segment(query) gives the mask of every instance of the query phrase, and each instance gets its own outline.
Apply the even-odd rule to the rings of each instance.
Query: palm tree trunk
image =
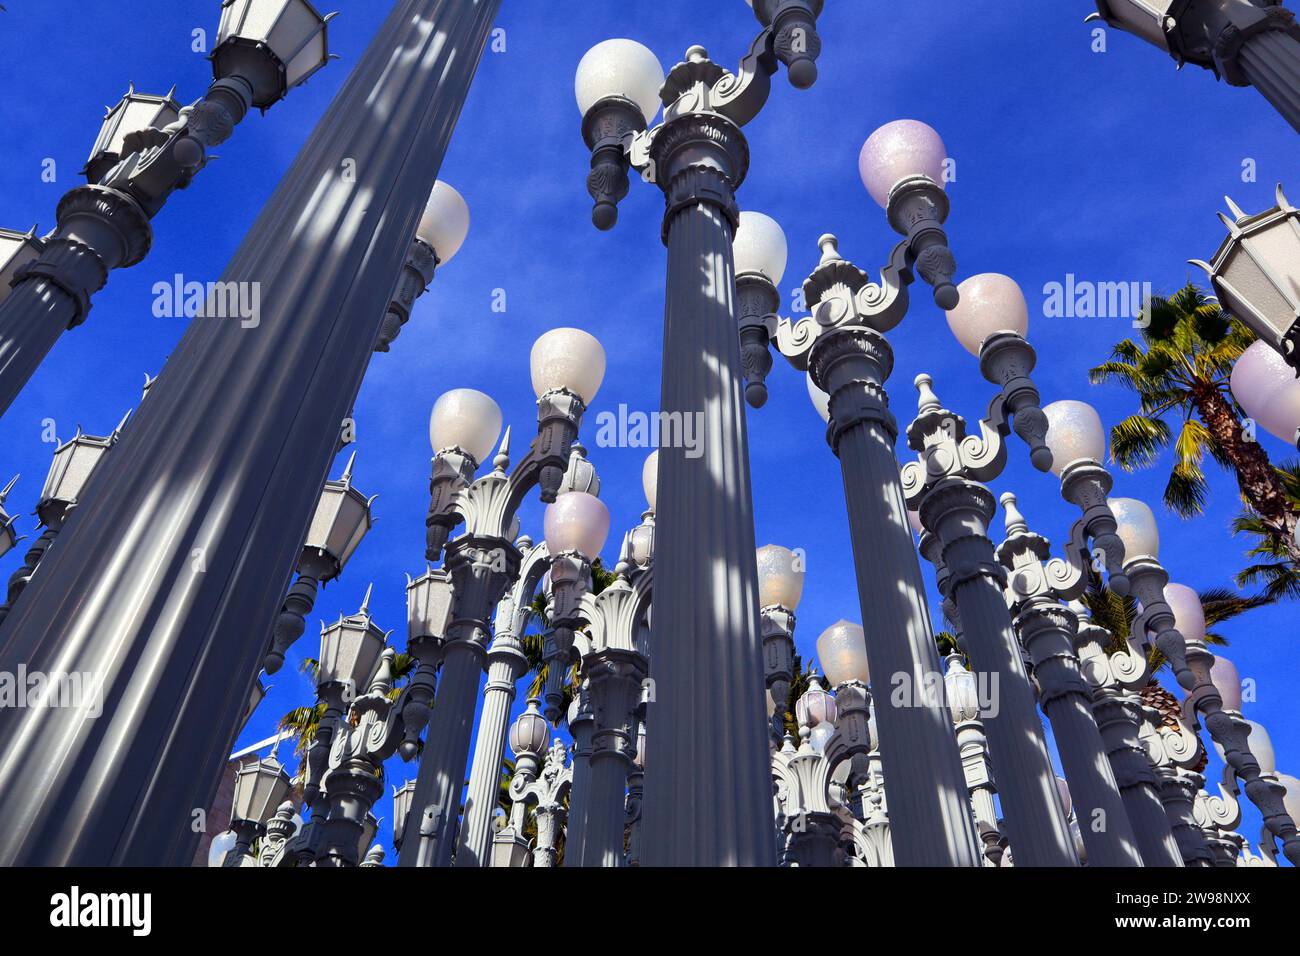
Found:
[[[1241,422],[1222,394],[1215,388],[1195,389],[1194,396],[1199,416],[1234,468],[1242,495],[1261,519],[1275,543],[1285,550],[1292,562],[1300,564],[1300,547],[1296,541],[1297,514],[1291,508],[1280,478],[1260,443],[1243,439]]]

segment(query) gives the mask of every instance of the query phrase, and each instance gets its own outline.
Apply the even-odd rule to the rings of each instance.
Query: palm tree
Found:
[[[1282,547],[1259,516],[1250,510],[1244,510],[1232,523],[1234,533],[1253,535],[1257,540],[1246,556],[1261,560],[1244,568],[1235,578],[1239,586],[1262,586],[1262,595],[1272,601],[1288,598],[1300,600],[1300,563],[1296,559],[1293,549]],[[1292,508],[1300,510],[1300,461],[1293,460],[1284,463],[1276,468]]]
[[[1252,332],[1191,283],[1169,298],[1153,297],[1147,308],[1140,343],[1126,338],[1115,346],[1110,359],[1089,371],[1093,384],[1112,382],[1135,391],[1141,410],[1120,422],[1111,430],[1111,459],[1128,471],[1151,466],[1172,442],[1175,461],[1163,495],[1166,506],[1184,518],[1202,513],[1209,490],[1202,465],[1207,456],[1235,473],[1242,497],[1257,516],[1276,547],[1298,559],[1300,551],[1294,540],[1297,517],[1274,468],[1259,443],[1242,436],[1242,417],[1228,386],[1232,365],[1254,339]],[[1179,423],[1176,437],[1170,419]]]

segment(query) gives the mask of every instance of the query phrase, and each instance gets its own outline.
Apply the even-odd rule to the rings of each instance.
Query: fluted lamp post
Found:
[[[209,159],[209,150],[227,140],[251,106],[266,109],[328,62],[326,34],[329,17],[321,17],[307,0],[226,0],[211,59],[215,80],[203,98],[178,111],[170,97],[141,96],[131,89],[118,106],[108,111],[85,171],[90,184],[73,189],[59,200],[56,232],[44,239],[42,253],[15,273],[13,291],[0,306],[0,415],[7,409],[65,330],[85,322],[93,295],[102,288],[112,270],[137,264],[147,255],[153,238],[150,222],[175,190],[185,188]]]
[[[784,734],[784,715],[794,673],[794,646],[795,613],[803,590],[804,562],[799,555],[784,547],[770,544],[757,549],[760,615],[762,631],[765,683],[771,700],[774,704],[770,732],[774,740],[779,742]]]
[[[1087,19],[1102,19],[1110,26],[1130,33],[1168,53],[1181,68],[1186,62],[1203,67],[1234,86],[1254,86],[1296,130],[1300,131],[1300,32],[1293,13],[1281,6],[1282,0],[1097,0],[1098,12]]]
[[[337,577],[373,524],[372,504],[377,496],[366,497],[352,485],[352,474],[356,456],[352,453],[341,477],[325,483],[297,565],[297,577],[286,598],[274,627],[271,646],[263,665],[267,675],[276,673],[283,664],[286,652],[305,630],[305,619],[314,606],[318,587]]]
[[[490,634],[489,613],[518,572],[522,556],[513,542],[517,534],[517,511],[529,491],[537,486],[542,502],[554,502],[561,489],[583,413],[599,389],[605,371],[605,350],[593,336],[577,328],[558,328],[545,333],[534,343],[530,357],[532,384],[538,400],[538,433],[525,456],[511,470],[507,434],[488,474],[472,481],[479,464],[492,448],[501,413],[485,394],[464,390],[434,413],[430,433],[435,452],[426,538],[426,558],[436,560],[445,552],[444,568],[452,580],[453,610],[442,651],[442,669],[418,776],[414,812],[408,819],[399,864],[405,866],[449,865],[453,855],[460,802],[478,688]],[[463,521],[466,531],[448,544],[449,533]]]
[[[1169,583],[1168,574],[1159,561],[1160,536],[1151,508],[1136,499],[1112,498],[1111,506],[1118,520],[1118,532],[1125,545],[1127,573],[1134,598],[1142,605],[1142,613],[1134,625],[1140,634],[1144,630],[1153,634],[1152,642],[1168,659],[1179,684],[1204,724],[1213,742],[1224,751],[1224,760],[1242,782],[1248,798],[1262,812],[1268,834],[1282,842],[1284,853],[1293,864],[1300,865],[1300,834],[1284,806],[1282,786],[1262,773],[1248,738],[1249,727],[1244,717],[1227,709],[1211,675],[1215,657],[1205,644],[1205,623],[1196,598],[1195,607]],[[1179,629],[1174,602],[1180,603],[1186,634]]]
[[[223,865],[227,867],[254,866],[250,847],[255,838],[265,832],[267,822],[275,813],[277,808],[288,795],[292,781],[274,753],[263,759],[245,760],[237,767],[232,812],[232,829],[236,835],[235,847],[227,854]]]
[[[820,42],[815,25],[822,0],[758,0],[753,9],[761,28],[735,74],[712,62],[703,47],[693,46],[665,78],[655,54],[630,40],[606,41],[586,53],[578,67],[574,86],[592,162],[587,181],[596,227],[608,230],[616,221],[616,205],[628,192],[628,170],[635,169],[664,192],[666,206],[660,235],[668,251],[660,409],[670,419],[704,414],[701,455],[688,458],[680,442],[662,444],[659,465],[663,504],[657,524],[659,568],[654,629],[675,636],[661,645],[652,662],[657,698],[650,706],[656,754],[647,769],[643,843],[646,864],[773,864],[768,755],[760,695],[717,694],[716,687],[760,686],[763,681],[749,465],[735,302],[732,244],[740,221],[735,192],[746,177],[750,152],[741,128],[756,117],[769,97],[772,76],[784,62],[796,87],[812,83]],[[726,734],[700,734],[700,722],[729,729]],[[681,815],[675,806],[685,798],[695,812]],[[662,103],[663,122],[646,130]]]

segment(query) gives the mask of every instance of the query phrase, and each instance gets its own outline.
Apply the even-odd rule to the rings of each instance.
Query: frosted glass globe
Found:
[[[885,124],[870,135],[861,148],[859,159],[859,170],[862,182],[873,199],[882,207],[887,207],[890,194],[894,186],[904,179],[918,175],[927,175],[943,189],[943,165],[948,153],[937,131],[917,120],[904,119]]]
[[[469,211],[464,199],[453,187],[439,180],[435,184],[427,202],[416,232],[417,237],[423,240],[433,247],[440,263],[445,264],[453,258],[462,246],[469,229]]]
[[[1059,476],[1070,463],[1083,459],[1101,460],[1105,454],[1106,442],[1101,420],[1095,409],[1087,403],[1073,400],[1061,400],[1042,407],[1049,423],[1045,441],[1053,457],[1052,472]]]
[[[1273,744],[1270,736],[1262,724],[1252,720],[1247,720],[1250,729],[1247,741],[1248,746],[1258,763],[1262,773],[1270,774],[1276,772],[1276,758]],[[1211,740],[1215,750],[1221,760],[1226,760],[1224,748],[1216,741]]]
[[[830,399],[829,394],[821,390],[814,382],[810,373],[805,373],[806,385],[811,402],[824,422],[829,423],[830,417],[829,405]]]
[[[1277,773],[1277,781],[1282,784],[1286,790],[1284,801],[1285,808],[1294,821],[1300,818],[1300,779],[1286,773]]]
[[[802,562],[795,553],[784,547],[768,544],[756,550],[760,607],[779,605],[793,612],[797,607],[801,596],[804,579]]]
[[[1300,380],[1292,379],[1276,389],[1270,394],[1258,419],[1259,422],[1267,432],[1288,443],[1294,442],[1297,428],[1300,428]]]
[[[1117,533],[1125,547],[1125,563],[1131,562],[1139,557],[1159,558],[1159,534],[1154,515],[1145,503],[1132,498],[1110,498],[1109,504],[1117,522]]]
[[[539,398],[548,391],[560,388],[576,393],[588,406],[594,398],[603,379],[606,365],[605,351],[598,340],[589,333],[579,329],[565,327],[550,330],[537,339],[532,348],[530,359],[532,383],[535,394]]]
[[[656,511],[657,501],[658,457],[660,451],[656,450],[645,459],[642,471],[642,479],[643,491],[650,511]]]
[[[1008,276],[996,273],[986,273],[969,277],[957,286],[960,300],[956,308],[945,313],[952,334],[971,355],[979,356],[982,343],[996,331],[1012,331],[1024,336],[1028,327],[1028,305],[1020,286]]]
[[[575,95],[580,112],[584,114],[597,102],[607,97],[618,96],[628,99],[637,105],[648,122],[656,115],[661,104],[659,94],[665,78],[661,64],[653,52],[643,45],[630,39],[608,39],[590,48],[578,64],[575,80]]]
[[[759,212],[742,211],[739,218],[740,223],[733,242],[733,251],[736,276],[748,273],[760,273],[774,284],[779,284],[784,276],[788,253],[786,237],[780,225],[770,217]]]
[[[1211,668],[1210,674],[1212,682],[1220,694],[1224,708],[1229,710],[1240,711],[1242,703],[1242,682],[1236,665],[1229,659],[1216,655],[1215,661]]]
[[[610,514],[604,503],[594,496],[584,492],[570,492],[557,496],[555,501],[548,505],[544,514],[544,535],[548,549],[553,556],[568,551],[577,551],[589,560],[594,560],[599,554],[605,543],[610,528]]]
[[[909,525],[914,534],[919,535],[923,533],[924,527],[919,516],[919,512],[908,509],[907,512],[907,517]]]
[[[435,453],[451,447],[459,447],[481,464],[491,454],[501,430],[502,414],[495,401],[489,396],[477,390],[462,388],[448,391],[438,398],[431,412],[429,430],[430,442]]]
[[[1247,348],[1235,363],[1230,378],[1230,384],[1233,395],[1248,417],[1256,420],[1264,430],[1287,442],[1293,441],[1296,428],[1300,426],[1300,382],[1278,352],[1260,340]]]
[[[208,862],[208,867],[221,867],[227,854],[234,849],[238,839],[237,835],[234,831],[228,830],[213,837],[209,847]]]
[[[850,680],[858,680],[869,684],[870,678],[864,631],[860,625],[841,619],[826,629],[817,639],[817,657],[829,681],[836,686]]]
[[[823,722],[814,727],[810,732],[809,743],[813,750],[819,753],[823,751],[830,738],[835,732],[835,727],[832,723]]]
[[[1164,589],[1165,598],[1174,614],[1175,625],[1187,641],[1203,641],[1206,633],[1206,625],[1202,603],[1196,591],[1189,587],[1176,583],[1168,583]]]

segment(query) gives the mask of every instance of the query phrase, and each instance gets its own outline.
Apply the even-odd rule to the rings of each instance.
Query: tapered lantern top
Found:
[[[1146,504],[1136,499],[1126,498],[1110,498],[1109,504],[1117,522],[1117,533],[1124,545],[1126,564],[1140,557],[1159,558],[1159,533],[1154,514]]]
[[[305,81],[328,61],[327,24],[333,15],[322,17],[308,0],[224,0],[217,40],[211,58],[217,79],[238,76],[253,88],[253,105],[264,110],[283,97],[287,91]]]
[[[180,107],[173,97],[174,90],[163,96],[138,93],[131,84],[128,91],[116,105],[107,109],[101,128],[83,172],[90,183],[98,183],[121,158],[145,144],[134,143],[130,147],[126,143],[127,136],[147,130],[160,130],[178,119]]]
[[[400,842],[415,793],[415,779],[405,781],[402,787],[393,789],[392,797],[393,807],[393,830],[394,842],[400,850]]]
[[[755,273],[762,275],[773,284],[779,284],[784,276],[788,253],[786,237],[781,227],[774,219],[761,213],[746,210],[740,213],[739,226],[733,244],[735,271],[736,276]]]
[[[448,391],[439,397],[432,409],[429,428],[430,442],[435,453],[452,448],[458,448],[473,457],[477,463],[482,463],[492,451],[500,434],[502,419],[500,408],[491,397],[477,390],[462,388]]]
[[[584,115],[598,102],[609,97],[620,97],[631,101],[638,107],[648,123],[656,114],[661,106],[659,97],[665,78],[661,64],[653,52],[643,45],[630,39],[608,39],[594,46],[583,56],[577,68],[575,83],[575,93],[579,109]]]
[[[511,725],[509,733],[509,742],[512,752],[519,756],[531,756],[538,759],[546,749],[548,738],[548,729],[545,717],[540,713],[539,706],[540,700],[535,697],[528,699],[526,709]]]
[[[1061,400],[1042,407],[1048,421],[1046,443],[1053,457],[1052,471],[1059,476],[1069,464],[1082,459],[1101,461],[1105,453],[1106,444],[1104,431],[1099,415],[1092,406],[1084,402],[1072,400]]]
[[[757,559],[760,607],[781,606],[791,611],[796,610],[801,597],[804,579],[803,562],[795,552],[783,547],[769,544],[757,549],[756,555]]]
[[[318,686],[337,684],[350,685],[361,694],[374,673],[386,642],[386,633],[374,624],[368,608],[371,593],[368,589],[359,611],[322,628],[317,679]]]
[[[458,191],[439,179],[435,184],[418,225],[416,235],[434,249],[440,264],[448,263],[456,254],[466,238],[469,227],[469,211],[466,202]]]
[[[810,687],[796,701],[796,718],[800,726],[812,728],[824,723],[833,725],[838,717],[838,710],[834,696],[825,690],[818,675],[812,674],[809,678]]]
[[[1176,627],[1187,641],[1203,641],[1206,633],[1206,623],[1202,603],[1196,591],[1184,585],[1176,583],[1168,583],[1164,589],[1165,598],[1174,614]]]
[[[530,358],[532,384],[537,398],[555,389],[564,389],[579,396],[588,406],[594,398],[603,380],[606,364],[606,357],[602,344],[593,336],[579,328],[555,328],[541,335],[533,345]]]
[[[926,176],[942,188],[944,184],[943,167],[947,154],[944,144],[938,133],[925,123],[909,119],[904,119],[891,122],[877,129],[864,143],[859,155],[859,172],[864,185],[874,200],[883,208],[887,208],[892,189],[903,180],[917,176]]]
[[[340,573],[374,522],[371,510],[373,500],[358,491],[352,484],[352,471],[355,458],[354,452],[340,479],[326,481],[303,548],[326,556],[330,578]]]
[[[62,519],[69,508],[76,504],[91,475],[104,455],[116,442],[118,434],[102,437],[84,435],[79,430],[74,437],[56,449],[36,510],[42,523],[50,525]]]
[[[864,630],[860,625],[841,619],[824,631],[817,640],[817,657],[829,681],[836,686],[852,679],[868,684],[870,680]]]
[[[1010,277],[994,272],[969,277],[958,286],[960,301],[956,308],[946,313],[950,330],[964,348],[972,354],[978,357],[983,342],[996,331],[1011,331],[1025,336],[1028,326],[1028,306],[1020,286]]]
[[[547,547],[552,556],[575,550],[589,560],[597,558],[606,541],[610,525],[610,516],[607,507],[596,496],[583,492],[570,492],[556,496],[556,500],[547,506],[544,515],[544,530]]]
[[[657,449],[647,457],[643,465],[642,474],[643,489],[649,510],[656,511],[657,499],[658,462],[659,453]]]

